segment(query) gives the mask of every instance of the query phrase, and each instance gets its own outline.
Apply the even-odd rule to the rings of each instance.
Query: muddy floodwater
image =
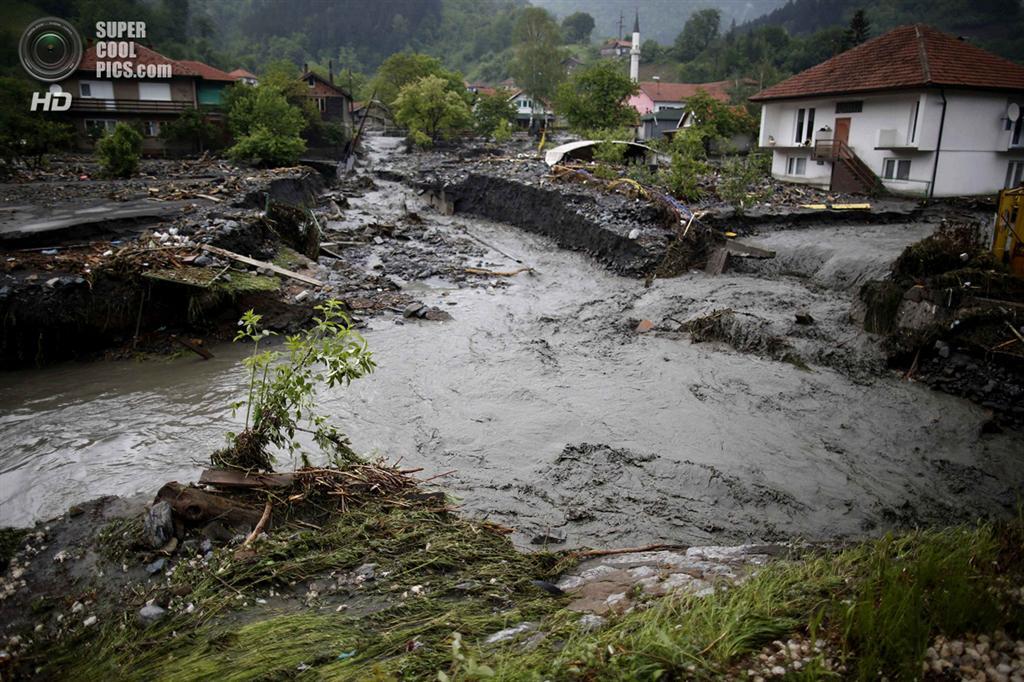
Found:
[[[467,511],[516,526],[521,541],[549,528],[563,529],[569,544],[608,545],[664,540],[695,543],[857,536],[908,524],[948,522],[1011,511],[1024,484],[1024,441],[1019,433],[980,434],[987,416],[981,408],[882,371],[858,371],[876,363],[871,341],[847,320],[856,287],[867,278],[880,276],[903,247],[931,232],[932,225],[855,226],[781,231],[751,239],[779,252],[777,259],[714,278],[699,272],[653,283],[617,276],[584,255],[561,250],[547,240],[512,227],[462,216],[442,217],[424,208],[422,213],[441,230],[466,234],[491,248],[487,262],[502,270],[520,261],[536,270],[483,287],[459,289],[438,278],[411,285],[418,299],[451,312],[451,322],[405,321],[400,314],[371,317],[365,333],[378,361],[379,371],[347,388],[324,393],[321,407],[349,434],[356,449],[426,468],[422,476],[453,472],[435,481],[461,499]],[[191,481],[236,421],[228,408],[243,388],[242,347],[224,346],[207,363],[191,356],[164,361],[75,364],[0,375],[0,525],[25,524],[60,513],[70,504],[102,495],[152,492],[167,480]],[[805,339],[809,368],[737,351],[723,344],[694,344],[677,328],[687,318],[725,308],[774,326],[789,326],[795,310],[810,311],[817,323]],[[387,183],[354,204],[381,211],[418,198],[399,186]],[[639,335],[632,330],[639,318],[655,321],[656,331]]]

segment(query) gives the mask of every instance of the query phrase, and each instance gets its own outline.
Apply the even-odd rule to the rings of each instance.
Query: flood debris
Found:
[[[906,248],[893,265],[889,278],[866,283],[861,289],[856,314],[867,331],[884,335],[890,361],[905,371],[905,377],[975,401],[994,411],[1000,423],[1024,424],[1024,346],[1018,337],[1024,324],[1024,280],[994,261],[984,245],[983,228],[977,223],[943,223],[936,233]]]

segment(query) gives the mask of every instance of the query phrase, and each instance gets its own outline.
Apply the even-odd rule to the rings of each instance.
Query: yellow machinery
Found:
[[[998,262],[1006,263],[1016,276],[1024,277],[1024,187],[1000,190],[997,212],[993,234],[992,252]]]

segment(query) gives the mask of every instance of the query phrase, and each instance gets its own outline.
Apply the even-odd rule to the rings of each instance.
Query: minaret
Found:
[[[633,29],[630,56],[630,77],[633,82],[639,82],[639,72],[640,56],[641,52],[640,43],[639,15],[637,10]]]

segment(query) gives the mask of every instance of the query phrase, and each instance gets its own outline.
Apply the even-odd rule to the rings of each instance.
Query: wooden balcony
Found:
[[[74,98],[70,110],[75,112],[122,113],[171,114],[196,108],[192,101],[179,100],[165,101],[153,100]]]

